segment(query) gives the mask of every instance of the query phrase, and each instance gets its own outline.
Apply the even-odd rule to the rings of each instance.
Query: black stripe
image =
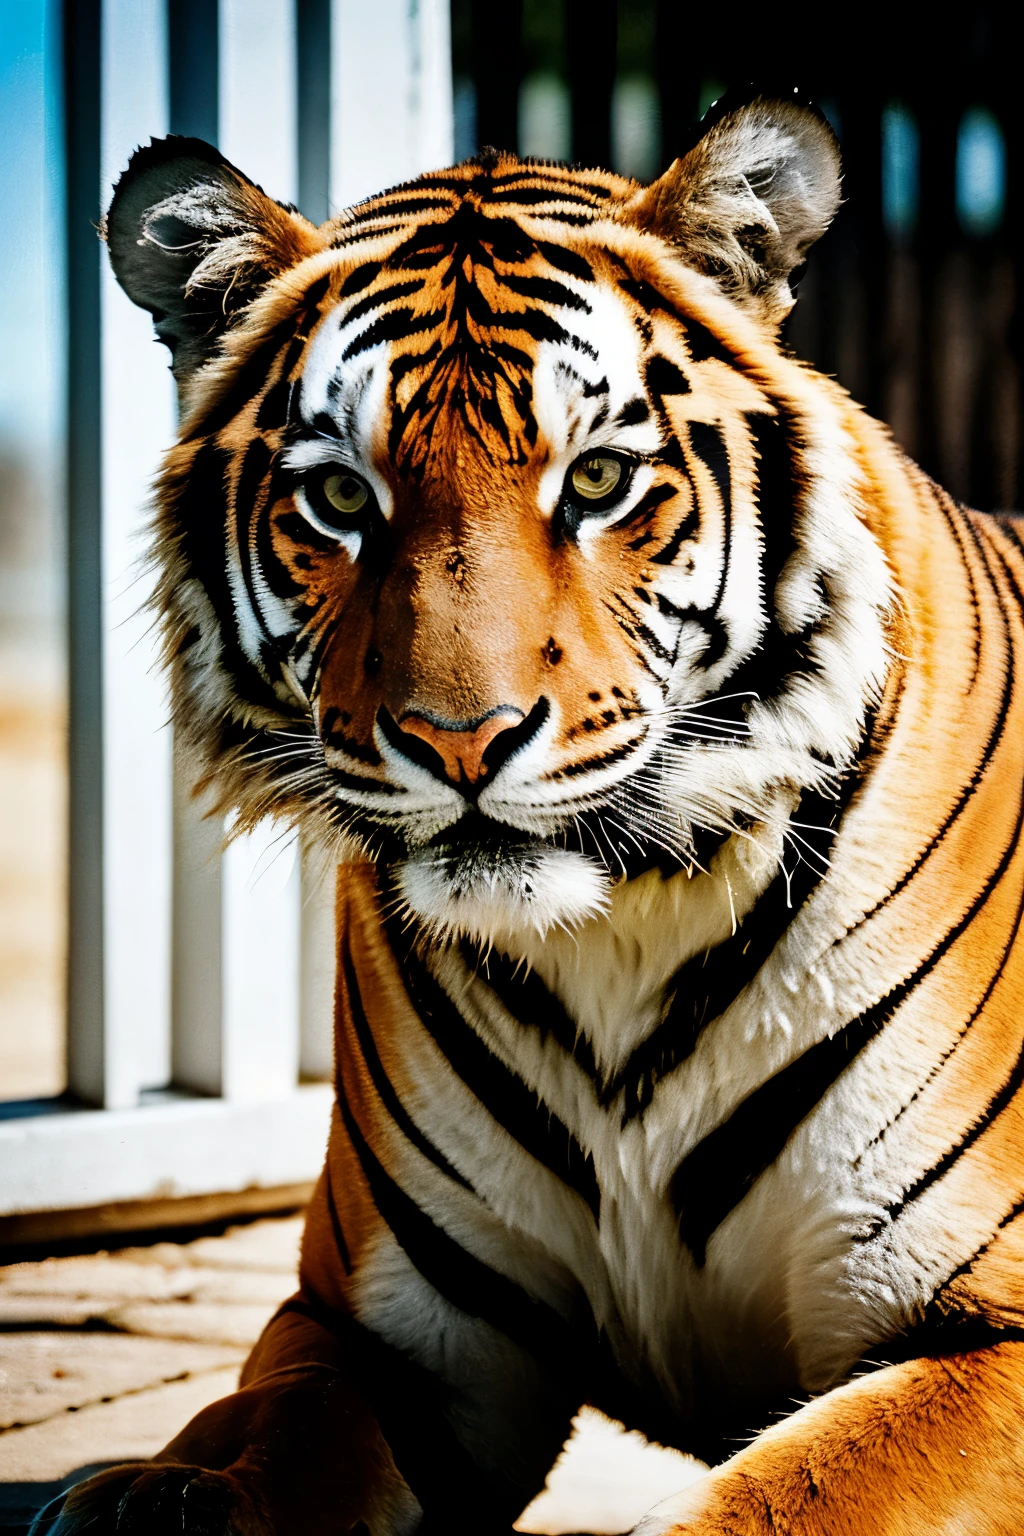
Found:
[[[374,347],[379,343],[405,340],[414,335],[438,328],[447,321],[447,309],[434,310],[424,315],[416,315],[408,306],[399,306],[376,320],[348,344],[343,353],[343,361],[347,361]]]
[[[405,217],[411,214],[450,210],[452,206],[451,198],[417,195],[412,191],[408,196],[393,192],[388,195],[389,208]],[[371,210],[371,216],[377,216],[385,210],[377,208]]]
[[[257,430],[279,430],[287,424],[289,417],[289,407],[294,385],[288,377],[283,377],[268,389],[258,409],[255,424]]]
[[[717,614],[724,598],[730,567],[732,528],[731,476],[728,452],[723,434],[717,425],[694,421],[689,423],[690,446],[710,471],[719,493],[723,514],[723,562],[718,591],[711,609],[712,614]]]
[[[471,1192],[474,1187],[448,1160],[440,1150],[425,1136],[402,1105],[381,1061],[367,1016],[363,1007],[359,985],[352,958],[349,940],[346,934],[341,948],[340,959],[355,1031],[363,1058],[381,1102],[410,1143],[448,1177]]]
[[[507,185],[504,196],[491,199],[496,202],[531,207],[544,203],[554,203],[566,208],[595,209],[594,198],[568,191],[564,185],[559,183],[547,184],[541,183],[534,185]],[[600,195],[606,200],[609,194],[605,191]],[[589,217],[594,217],[591,211]]]
[[[1020,514],[1003,513],[1001,514],[990,514],[993,520],[1010,540],[1019,554],[1024,557],[1024,543],[1021,536],[1021,527],[1022,519]]]
[[[627,401],[615,417],[615,423],[623,427],[638,424],[647,420],[650,415],[650,407],[647,401],[639,397]]]
[[[282,363],[281,376],[285,377],[292,372],[308,340],[308,332],[320,319],[319,302],[326,290],[328,279],[323,279],[309,289],[300,302],[302,307],[275,325],[240,365],[220,396],[182,439],[187,441],[220,431],[264,388],[279,353],[288,341],[293,344]]]
[[[645,645],[654,656],[661,661],[671,663],[674,659],[674,653],[667,649],[621,595],[617,595],[614,604],[604,600],[603,606],[610,612],[625,634],[631,639]]]
[[[376,238],[403,231],[407,226],[400,222],[378,222],[378,218],[386,220],[393,217],[389,210],[381,210],[358,219],[353,219],[342,226],[342,231],[332,239],[330,249],[338,250]]]
[[[909,885],[965,811],[978,788],[1003,737],[1011,698],[1015,685],[1015,656],[1007,616],[1000,600],[986,553],[981,551],[990,578],[1002,621],[1002,645],[998,648],[1005,659],[1002,694],[982,754],[953,806],[927,845],[904,873],[875,905],[866,912],[835,942],[841,943],[894,901]],[[1011,572],[1006,568],[1006,573],[1019,598],[1024,603]]]
[[[279,460],[273,470],[264,506],[255,523],[256,560],[261,574],[272,595],[283,601],[289,601],[303,596],[307,589],[294,579],[286,564],[277,554],[272,537],[272,509],[285,498],[290,500],[295,480],[291,472],[283,469]]]
[[[878,1034],[967,929],[1001,879],[1016,852],[1024,819],[1024,788],[1022,784],[1013,835],[996,868],[967,909],[915,971],[868,1010],[809,1049],[750,1094],[724,1123],[705,1137],[681,1162],[670,1182],[670,1196],[679,1221],[680,1236],[699,1265],[704,1263],[708,1238],[780,1154],[793,1133],[854,1059]]]
[[[591,282],[595,279],[592,267],[581,255],[562,246],[544,241],[537,241],[537,250],[550,265],[582,281]]]
[[[318,530],[298,511],[289,511],[278,515],[276,520],[278,529],[292,541],[322,554],[337,554],[338,541],[323,534]]]
[[[545,277],[503,273],[499,278],[501,285],[520,296],[585,313],[591,313],[591,306],[587,301],[563,284]]]
[[[694,538],[699,526],[699,518],[695,500],[694,504],[677,526],[666,543],[657,551],[649,557],[651,563],[666,565],[672,565],[678,557],[682,544]]]
[[[245,654],[239,642],[228,576],[226,487],[229,455],[210,442],[201,445],[181,481],[168,490],[168,503],[181,538],[181,551],[189,575],[198,579],[207,594],[220,626],[222,664],[232,677],[232,685],[240,700],[281,714],[281,706],[270,685]]]
[[[986,1253],[1000,1232],[1024,1214],[1024,1198],[1020,1198],[998,1223],[991,1237],[985,1242],[966,1260],[956,1267],[943,1283],[942,1290],[946,1290],[958,1279],[971,1271],[979,1259]]]
[[[1004,1085],[989,1101],[981,1115],[964,1134],[960,1141],[944,1154],[913,1184],[885,1208],[885,1216],[891,1222],[947,1172],[994,1122],[1024,1084],[1024,1045],[1022,1047]],[[977,1020],[1001,979],[1003,968],[1019,933],[1024,915],[1024,882],[1011,932],[984,994],[964,1024],[961,1039]],[[859,1241],[866,1241],[876,1236],[885,1224],[885,1218],[879,1218]]]
[[[652,485],[623,520],[621,526],[632,529],[649,522],[657,508],[678,495],[680,490],[679,486],[671,482]]]
[[[577,1347],[570,1324],[548,1305],[532,1299],[519,1285],[473,1256],[436,1224],[390,1176],[375,1155],[355,1120],[339,1081],[338,1102],[345,1128],[359,1159],[377,1210],[416,1269],[440,1295],[468,1317],[479,1318],[543,1363],[564,1361],[575,1353]]]
[[[480,1036],[471,1028],[420,956],[410,952],[400,962],[407,991],[420,1019],[455,1072],[501,1126],[529,1154],[582,1197],[598,1221],[600,1210],[600,1193],[592,1156],[585,1152],[566,1126],[544,1105],[537,1095],[489,1049]],[[395,940],[400,938],[390,923]],[[402,949],[393,944],[399,957]]]
[[[691,387],[689,382],[678,367],[664,356],[657,354],[648,359],[645,377],[647,388],[660,397],[667,395],[682,395],[690,392]]]
[[[382,269],[382,264],[378,262],[368,262],[356,267],[345,279],[340,290],[340,297],[343,299],[362,291],[374,282]]]
[[[960,509],[950,505],[941,489],[935,487],[938,503],[958,547],[968,585],[972,622],[971,640],[973,656],[972,668],[966,692],[971,695],[980,668],[981,650],[981,620],[978,590],[973,570],[968,555],[961,524],[965,521],[973,542],[987,568],[987,563],[976,531],[969,517],[965,520]]]
[[[753,980],[824,875],[824,864],[801,857],[792,873],[778,873],[733,935],[715,948],[689,959],[665,988],[671,1000],[662,1022],[636,1047],[620,1070],[608,1081],[603,1098],[607,1104],[623,1093],[623,1126],[647,1109],[658,1083],[691,1055],[703,1031],[718,1018]],[[856,782],[848,780],[843,799],[833,800],[806,790],[793,819],[818,829],[830,840]]]
[[[592,1047],[582,1028],[569,1014],[536,973],[493,948],[485,952],[465,938],[460,947],[465,964],[478,978],[482,977],[505,1009],[521,1026],[536,1028],[543,1043],[549,1035],[594,1083],[600,1083],[601,1078]]]
[[[350,307],[343,315],[342,325],[347,326],[362,318],[365,314],[384,308],[387,304],[423,291],[423,279],[416,279],[402,282],[395,282],[363,297]]]
[[[517,191],[521,188],[548,185],[555,188],[569,200],[578,200],[585,196],[595,204],[609,200],[614,195],[609,187],[601,184],[580,181],[578,173],[543,160],[527,157],[520,165],[519,169],[487,178],[483,189],[500,189],[504,192]]]
[[[634,753],[644,738],[642,734],[616,747],[583,760],[576,761],[559,770],[552,771],[545,775],[546,779],[553,781],[565,778],[573,778],[627,759]]]
[[[267,626],[255,591],[250,535],[257,498],[273,459],[272,451],[262,437],[254,437],[246,448],[235,492],[235,524],[238,558],[245,587],[252,611],[265,639],[273,651],[276,643]]]
[[[782,630],[774,613],[776,588],[784,567],[797,548],[794,525],[800,479],[797,456],[799,444],[795,423],[779,406],[776,416],[747,412],[746,419],[757,463],[757,500],[764,537],[762,572],[764,590],[772,602],[774,622],[769,624],[754,655],[730,675],[730,690],[734,697],[719,709],[727,717],[732,710],[739,722],[745,718],[745,696],[754,695],[766,701],[807,663],[806,647],[812,631],[789,635]]]
[[[387,781],[341,769],[332,766],[330,773],[332,780],[342,787],[348,788],[353,791],[364,793],[370,791],[386,796],[391,796],[401,793],[399,787]]]
[[[885,1215],[891,1222],[948,1171],[991,1125],[1024,1084],[1024,1047],[1023,1045],[1002,1089],[993,1096],[981,1114],[964,1134],[958,1143],[937,1159],[901,1196],[886,1207]],[[984,1009],[1002,976],[1003,970],[1024,920],[1024,883],[1021,892],[1011,932],[983,995],[964,1025],[965,1034]],[[1013,678],[1015,653],[1007,623],[1007,678]],[[879,1218],[862,1240],[871,1240],[882,1228],[885,1219]],[[1021,595],[1012,574],[1006,567],[1001,557],[997,555],[1020,601]],[[1024,801],[1018,817],[1018,838],[1024,819]],[[996,598],[1002,611],[1001,596],[996,588]]]
[[[706,327],[691,316],[687,316],[682,323],[688,354],[694,362],[716,359],[725,363],[731,368],[736,368],[736,359],[721,340]]]
[[[341,1224],[334,1194],[329,1151],[325,1166],[325,1184],[328,1209],[335,1245],[346,1275],[352,1275],[352,1266],[350,1254]]]

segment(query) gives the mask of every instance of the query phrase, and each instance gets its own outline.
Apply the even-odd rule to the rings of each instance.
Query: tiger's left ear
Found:
[[[103,227],[115,276],[129,298],[152,314],[157,335],[172,351],[172,370],[182,391],[186,391],[193,374],[216,353],[221,337],[236,318],[272,279],[325,246],[325,238],[295,210],[270,198],[212,146],[197,139],[169,136],[136,151],[118,182]]]
[[[760,98],[722,117],[684,157],[675,161],[662,177],[635,195],[624,209],[626,219],[677,246],[684,262],[714,278],[729,296],[772,326],[778,326],[795,303],[789,277],[801,266],[811,245],[823,234],[839,207],[841,168],[837,142],[826,121],[813,110],[792,101]]]

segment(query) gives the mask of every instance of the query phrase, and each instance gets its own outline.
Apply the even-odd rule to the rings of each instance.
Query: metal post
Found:
[[[70,1093],[88,1103],[104,1102],[103,883],[103,727],[101,562],[100,246],[95,234],[99,218],[101,0],[64,0],[64,40],[67,225],[68,372],[67,423],[69,706],[69,845],[68,1080]]]

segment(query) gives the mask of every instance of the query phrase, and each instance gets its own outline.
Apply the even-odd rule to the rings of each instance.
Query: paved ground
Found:
[[[24,1529],[29,1513],[90,1466],[152,1456],[195,1411],[233,1390],[242,1359],[275,1307],[294,1287],[301,1217],[260,1221],[182,1245],[164,1243],[81,1257],[57,1258],[0,1269],[0,1528]],[[629,1528],[644,1510],[701,1473],[700,1464],[652,1447],[594,1414],[583,1415],[544,1495],[524,1514],[519,1529],[535,1532],[618,1532]]]

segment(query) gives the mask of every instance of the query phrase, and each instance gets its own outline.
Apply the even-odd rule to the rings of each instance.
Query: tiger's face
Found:
[[[654,187],[492,155],[408,185],[315,232],[194,141],[140,152],[119,187],[107,226],[116,272],[172,345],[187,412],[182,442],[169,458],[162,489],[163,598],[180,721],[249,816],[274,808],[349,840],[389,868],[398,896],[437,933],[573,923],[603,907],[611,882],[652,867],[692,868],[722,836],[791,807],[801,789],[824,786],[848,762],[884,668],[876,597],[880,557],[853,511],[853,486],[824,486],[793,379],[787,381],[772,329],[789,305],[788,272],[834,211],[838,176],[833,141],[816,118],[790,105],[759,103],[719,125]]]

